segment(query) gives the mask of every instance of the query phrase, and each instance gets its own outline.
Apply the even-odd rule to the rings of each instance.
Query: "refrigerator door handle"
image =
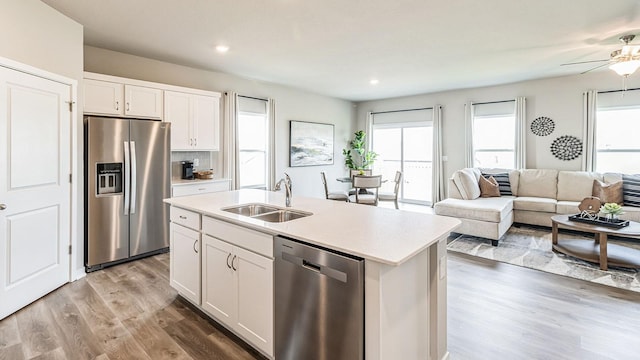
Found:
[[[130,141],[131,153],[131,198],[130,213],[134,215],[136,211],[137,185],[137,175],[136,150],[135,141]]]
[[[129,159],[130,161],[129,152],[129,142],[124,140],[124,215],[129,215],[129,202],[130,180],[130,176]]]

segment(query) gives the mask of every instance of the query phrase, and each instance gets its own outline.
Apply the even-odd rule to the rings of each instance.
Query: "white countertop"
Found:
[[[222,208],[240,204],[255,203],[263,203],[285,208],[285,197],[283,193],[258,190],[238,190],[172,198],[163,200],[172,205],[274,235],[282,235],[358,256],[370,260],[391,265],[398,265],[445,237],[461,224],[459,220],[448,217],[314,198],[299,197],[293,196],[290,209],[312,212],[311,216],[281,223],[271,223],[223,211]]]
[[[190,185],[195,184],[201,183],[222,182],[227,182],[231,180],[229,179],[194,179],[192,180],[176,178],[172,178],[171,183],[172,186]]]

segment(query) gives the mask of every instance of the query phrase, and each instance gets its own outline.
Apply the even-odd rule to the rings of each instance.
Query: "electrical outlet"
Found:
[[[199,165],[199,158],[198,160],[197,158],[193,160],[193,166],[198,167]]]

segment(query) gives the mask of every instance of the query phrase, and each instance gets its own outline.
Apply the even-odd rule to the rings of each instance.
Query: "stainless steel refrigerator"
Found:
[[[169,206],[163,203],[163,199],[170,197],[170,123],[149,120],[96,117],[86,116],[84,120],[85,196],[85,268],[87,272],[132,259],[167,251],[169,246]]]

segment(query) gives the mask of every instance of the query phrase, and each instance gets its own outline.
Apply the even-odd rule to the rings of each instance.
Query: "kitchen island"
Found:
[[[364,258],[365,355],[367,360],[388,359],[448,359],[446,340],[446,239],[449,233],[459,226],[460,222],[453,218],[311,198],[293,197],[291,209],[312,214],[287,222],[269,222],[222,210],[239,204],[264,204],[285,208],[285,194],[258,190],[233,191],[165,199],[172,207],[172,224],[176,224],[177,233],[172,230],[172,254],[171,271],[172,285],[185,297],[253,345],[269,357],[273,357],[273,319],[267,316],[273,313],[273,267],[273,243],[264,240],[277,235],[289,237],[309,244]],[[207,285],[212,283],[210,272],[215,268],[204,264],[216,256],[204,248],[219,249],[228,245],[224,241],[231,238],[221,270],[237,268],[235,259],[245,257],[247,265],[263,270],[264,277],[247,286],[245,291],[262,291],[261,310],[268,315],[258,322],[235,313],[235,320],[227,321],[230,311],[221,311],[221,306],[216,305],[216,292],[207,292]],[[172,260],[185,254],[174,242],[174,237],[194,240],[193,244],[185,240],[194,253],[190,261]],[[183,272],[182,265],[202,274],[201,278],[185,277],[182,283],[173,278]],[[227,301],[236,303],[235,312],[242,313],[242,298]],[[243,285],[236,283],[234,289],[243,289]],[[244,313],[262,314],[253,309]],[[185,222],[190,229],[183,229]]]

